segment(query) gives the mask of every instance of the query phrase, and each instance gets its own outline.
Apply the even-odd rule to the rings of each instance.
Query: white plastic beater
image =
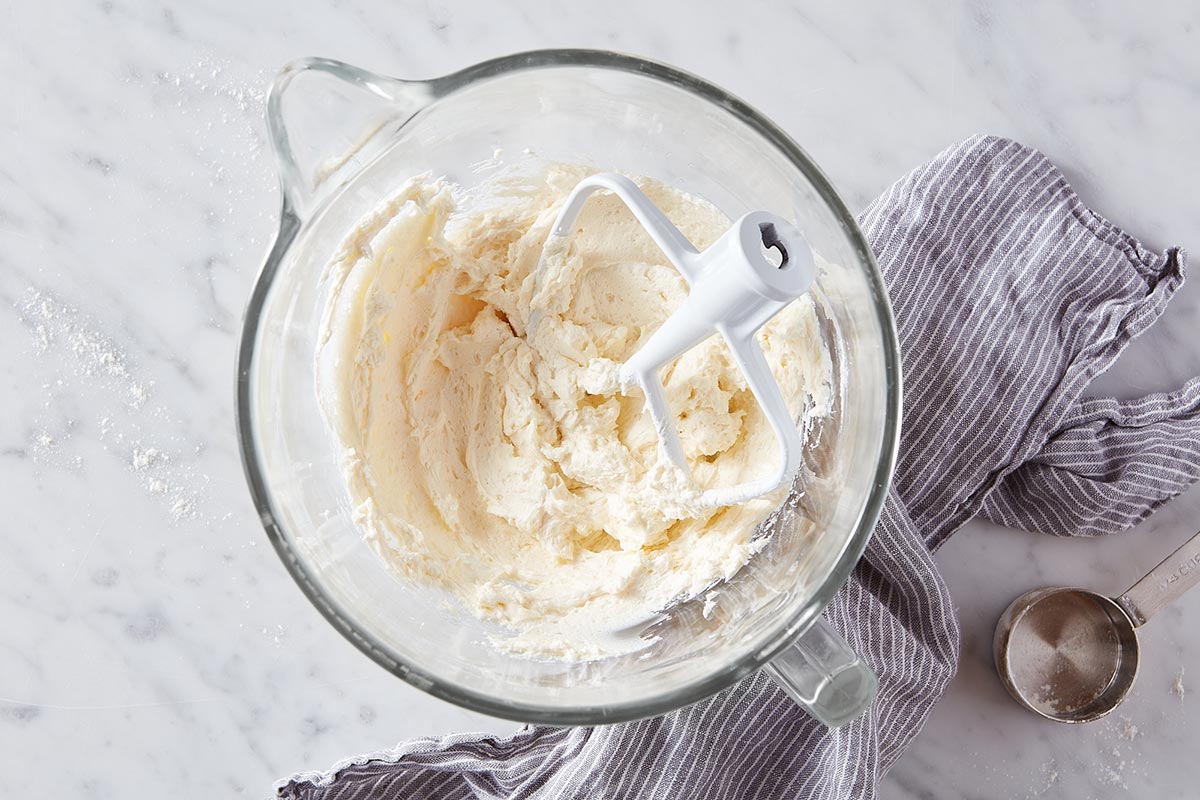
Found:
[[[585,178],[575,187],[556,219],[548,240],[570,235],[576,218],[589,196],[600,189],[609,190],[623,201],[686,280],[690,290],[687,299],[618,371],[622,389],[640,385],[664,454],[691,478],[678,431],[673,423],[657,370],[717,331],[723,336],[778,440],[781,451],[780,465],[771,475],[731,487],[713,488],[700,493],[699,502],[707,506],[734,505],[772,492],[791,480],[799,468],[802,446],[800,434],[755,337],[757,330],[810,287],[816,271],[811,250],[796,227],[779,216],[760,211],[746,213],[706,250],[700,252],[631,180],[619,174],[599,173]],[[530,318],[530,332],[538,325],[543,312],[535,309]],[[772,263],[765,250],[776,249],[780,263]],[[545,266],[544,253],[538,267],[537,282]]]

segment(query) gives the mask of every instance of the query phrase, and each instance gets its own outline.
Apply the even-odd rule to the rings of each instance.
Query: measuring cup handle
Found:
[[[1130,617],[1136,626],[1144,624],[1156,613],[1177,599],[1200,582],[1200,532],[1198,532],[1123,594],[1115,600]]]
[[[836,631],[821,617],[789,648],[766,665],[765,671],[783,690],[813,718],[830,728],[840,727],[856,718],[866,710],[878,692],[878,680],[874,673]]]
[[[267,124],[270,142],[275,153],[286,212],[302,217],[312,210],[327,191],[340,185],[346,179],[381,151],[388,134],[435,98],[430,83],[385,77],[332,59],[306,58],[289,63],[274,80],[267,98]]]

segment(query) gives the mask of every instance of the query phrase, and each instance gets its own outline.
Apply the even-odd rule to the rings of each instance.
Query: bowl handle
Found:
[[[328,193],[345,183],[383,149],[395,131],[435,97],[428,83],[385,77],[341,62],[322,58],[306,58],[289,63],[273,81],[267,100],[267,128],[276,159],[285,210],[301,218],[306,217]]]
[[[816,621],[794,644],[766,665],[764,670],[783,690],[813,718],[831,728],[839,727],[853,720],[866,710],[877,693],[879,681],[872,671],[823,617],[818,617]]]

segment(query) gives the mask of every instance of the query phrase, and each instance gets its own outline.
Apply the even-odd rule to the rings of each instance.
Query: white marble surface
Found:
[[[431,76],[507,51],[552,46],[610,47],[669,61],[726,86],[780,122],[824,164],[855,209],[940,148],[977,130],[1008,135],[1043,149],[1067,172],[1087,201],[1156,248],[1200,242],[1200,10],[1184,1],[1134,15],[1130,4],[812,4],[807,10],[688,2],[583,4],[250,2],[165,4],[108,0],[7,4],[0,16],[0,340],[0,494],[5,512],[0,539],[0,795],[15,797],[265,797],[275,778],[417,734],[514,727],[433,700],[384,673],[333,632],[300,595],[266,543],[244,488],[232,427],[233,351],[242,305],[275,223],[278,198],[262,125],[263,91],[276,68],[299,55],[326,55],[402,76]],[[1075,728],[1043,722],[1009,703],[990,669],[989,642],[995,617],[1015,594],[1044,583],[1072,583],[1117,592],[1195,530],[1200,494],[1193,490],[1132,533],[1102,541],[1057,540],[972,524],[938,554],[961,614],[964,646],[960,675],[919,739],[882,786],[882,797],[1194,797],[1200,728],[1200,591],[1185,599],[1144,630],[1144,670],[1132,699],[1113,720]],[[1102,382],[1102,390],[1126,395],[1172,387],[1200,370],[1200,291],[1192,285],[1177,298],[1164,320]],[[1180,671],[1187,695],[1169,690]]]

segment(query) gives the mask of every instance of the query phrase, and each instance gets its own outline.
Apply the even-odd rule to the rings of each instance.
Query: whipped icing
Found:
[[[779,450],[774,435],[722,341],[714,336],[665,367],[661,374],[694,480],[658,455],[658,439],[638,394],[618,391],[615,371],[686,297],[687,285],[618,198],[598,194],[584,206],[567,251],[544,269],[536,300],[545,315],[528,337],[536,265],[561,202],[591,169],[555,163],[530,174],[505,174],[467,196],[446,181],[422,175],[409,181],[349,234],[327,270],[329,293],[317,350],[317,389],[324,415],[343,452],[343,469],[356,520],[373,548],[400,577],[453,592],[471,613],[510,632],[497,644],[536,657],[599,658],[630,649],[629,639],[613,635],[734,575],[765,543],[751,538],[755,528],[782,500],[784,491],[735,506],[703,508],[696,501],[698,489],[742,483],[770,470]],[[814,417],[829,413],[831,369],[810,297],[801,297],[762,328],[757,337],[793,415]],[[730,221],[709,203],[651,181],[638,185],[701,250],[723,233]]]

